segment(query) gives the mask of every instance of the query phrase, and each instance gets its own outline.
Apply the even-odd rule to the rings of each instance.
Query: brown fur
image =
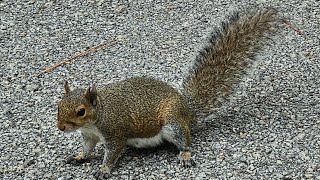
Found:
[[[176,98],[171,97],[167,97],[162,100],[161,101],[158,107],[157,114],[158,114],[157,118],[159,122],[159,124],[164,125],[166,124],[166,120],[168,117],[168,116],[172,115],[172,111],[176,108],[173,107],[178,103]]]

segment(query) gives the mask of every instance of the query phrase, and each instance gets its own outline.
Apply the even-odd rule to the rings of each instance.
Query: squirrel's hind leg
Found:
[[[191,149],[191,142],[190,127],[187,125],[183,125],[179,123],[179,125],[176,123],[169,123],[162,127],[162,134],[164,138],[168,141],[172,143],[178,148],[180,152],[178,156],[180,162],[184,167],[188,167],[195,166],[195,162],[192,160]]]

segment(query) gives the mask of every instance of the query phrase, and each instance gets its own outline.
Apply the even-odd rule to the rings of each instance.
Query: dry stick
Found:
[[[49,72],[58,67],[68,63],[77,58],[82,57],[91,53],[99,50],[100,49],[108,47],[114,44],[115,44],[116,41],[113,39],[109,39],[109,40],[103,43],[89,49],[85,51],[79,53],[75,55],[70,58],[65,59],[58,63],[51,66],[45,68],[38,74],[35,76],[39,76],[45,73]]]
[[[299,29],[294,26],[288,21],[284,19],[283,20],[283,21],[287,26],[295,31],[300,35],[304,35],[304,32],[303,32]]]

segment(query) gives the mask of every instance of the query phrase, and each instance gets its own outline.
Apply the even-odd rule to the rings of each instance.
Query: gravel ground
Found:
[[[0,4],[1,21],[0,28],[1,81],[0,112],[0,179],[92,179],[92,171],[102,163],[102,146],[98,145],[90,162],[79,166],[65,165],[64,158],[81,150],[81,137],[77,133],[65,134],[56,129],[57,103],[63,95],[63,82],[68,79],[73,87],[84,87],[93,82],[100,86],[132,76],[140,75],[148,75],[168,82],[177,88],[198,51],[205,44],[207,34],[233,10],[240,10],[250,6],[272,6],[277,8],[282,16],[287,17],[293,26],[304,32],[303,36],[284,24],[278,34],[259,56],[259,63],[236,89],[229,100],[211,117],[196,124],[193,135],[194,157],[197,167],[184,169],[175,162],[177,150],[170,144],[151,149],[137,149],[128,147],[112,172],[112,179],[320,179],[320,122],[319,118],[320,110],[320,4],[319,0],[280,2],[261,0],[256,2],[238,1],[196,1],[160,2],[142,1],[137,2],[107,1],[34,1],[17,2],[2,0]],[[119,40],[115,45],[76,60],[40,77],[33,76],[42,69],[111,38]]]

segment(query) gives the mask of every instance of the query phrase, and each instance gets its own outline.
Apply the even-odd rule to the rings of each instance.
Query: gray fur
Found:
[[[219,106],[219,99],[223,99],[230,93],[233,86],[239,82],[249,64],[255,60],[255,56],[266,42],[272,36],[275,25],[278,20],[274,9],[265,9],[263,10],[255,10],[239,17],[239,13],[234,13],[227,22],[222,23],[221,28],[217,28],[209,40],[209,44],[200,52],[195,61],[194,66],[190,71],[189,75],[184,81],[184,93],[187,98],[189,103],[197,113],[211,114],[213,108]]]

